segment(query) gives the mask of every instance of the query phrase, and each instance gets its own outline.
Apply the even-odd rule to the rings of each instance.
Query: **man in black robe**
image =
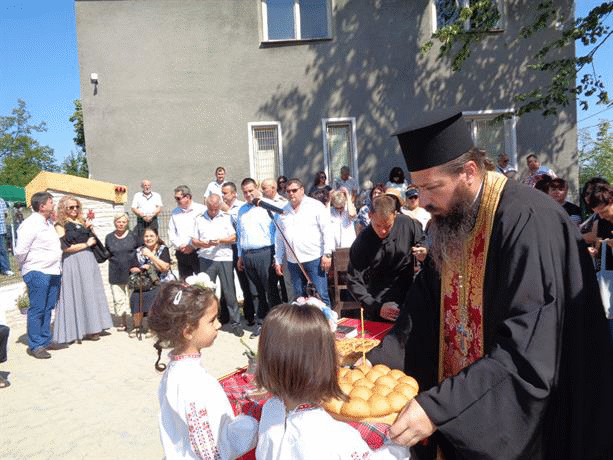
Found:
[[[613,349],[607,335],[607,327],[592,264],[580,236],[563,209],[543,194],[511,181],[502,182],[495,202],[485,199],[487,177],[502,181],[502,176],[489,172],[484,153],[475,149],[461,113],[398,135],[414,183],[421,189],[421,201],[433,216],[431,224],[431,259],[416,279],[407,296],[407,305],[390,336],[405,344],[405,371],[418,379],[422,392],[405,407],[391,428],[390,435],[395,442],[412,446],[427,438],[429,448],[437,446],[445,459],[613,459]],[[448,362],[450,345],[463,340],[462,331],[444,306],[459,302],[453,296],[441,298],[445,268],[455,261],[483,210],[488,210],[492,217],[481,287],[482,309],[482,354],[454,373],[441,372]],[[468,350],[472,350],[475,337],[468,334]],[[459,287],[470,281],[459,277]]]
[[[374,199],[372,209],[369,215],[372,222],[358,236],[350,248],[350,261],[347,272],[347,285],[354,298],[363,305],[369,319],[395,321],[414,275],[415,258],[412,254],[412,247],[422,240],[422,231],[418,222],[397,212],[395,199],[391,196],[384,195]]]

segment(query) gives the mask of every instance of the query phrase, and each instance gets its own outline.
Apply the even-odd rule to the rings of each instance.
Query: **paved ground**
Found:
[[[10,387],[0,390],[0,458],[4,460],[31,459],[162,459],[163,453],[159,439],[157,389],[161,375],[154,368],[156,354],[152,339],[130,339],[126,333],[111,330],[111,334],[96,342],[85,341],[62,350],[52,351],[53,357],[47,360],[38,360],[26,355],[26,318],[15,308],[15,298],[24,290],[21,284],[0,289],[0,322],[4,308],[7,322],[11,329],[7,362],[0,364],[0,373],[12,383]],[[203,362],[211,374],[218,377],[246,364],[238,338],[228,332],[221,331],[213,347],[203,350]],[[244,338],[253,348],[258,342],[246,333]]]

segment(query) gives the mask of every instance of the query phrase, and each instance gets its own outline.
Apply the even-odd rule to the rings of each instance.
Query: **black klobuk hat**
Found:
[[[437,112],[428,114],[412,125],[394,134],[398,139],[409,171],[418,171],[441,165],[457,158],[475,146],[468,126],[461,112],[457,112],[452,115]]]

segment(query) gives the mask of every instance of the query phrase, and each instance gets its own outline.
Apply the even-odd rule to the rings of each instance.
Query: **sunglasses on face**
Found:
[[[80,208],[80,206],[78,205],[71,205],[73,206],[68,206],[68,209],[71,210],[79,210]]]
[[[290,193],[297,193],[300,189],[301,188],[297,188],[293,189],[288,189],[285,191],[289,194]]]
[[[182,200],[184,198],[188,196],[189,195],[185,195],[180,197],[175,196],[175,199],[177,202]]]

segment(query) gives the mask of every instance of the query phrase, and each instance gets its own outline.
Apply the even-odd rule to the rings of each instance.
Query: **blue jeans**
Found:
[[[51,319],[51,313],[56,304],[59,293],[61,281],[61,275],[51,275],[36,271],[31,271],[22,276],[28,288],[30,305],[27,314],[27,325],[28,345],[31,350],[35,350],[40,347],[45,347],[49,345],[51,341],[50,323]]]
[[[305,262],[302,264],[306,272],[310,278],[317,292],[323,301],[328,306],[330,306],[330,300],[328,292],[328,284],[326,272],[321,269],[321,259],[319,258],[309,262]],[[298,297],[307,295],[306,289],[307,285],[306,279],[300,269],[299,265],[288,261],[288,268],[291,275],[292,284],[294,292],[294,296]]]
[[[10,267],[6,245],[6,233],[2,233],[4,234],[0,234],[0,273],[4,273],[11,269]]]

